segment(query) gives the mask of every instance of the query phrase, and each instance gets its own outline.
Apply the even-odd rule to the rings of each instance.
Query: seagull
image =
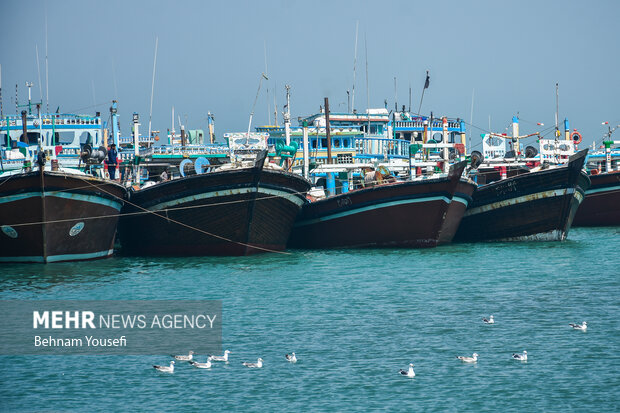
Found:
[[[243,362],[242,364],[247,367],[250,368],[262,368],[263,364],[263,360],[262,358],[258,358],[257,363]]]
[[[168,373],[174,373],[174,366],[175,362],[171,360],[169,368],[168,366],[164,366],[154,365],[152,366],[158,371]]]
[[[408,370],[406,370],[400,369],[399,372],[400,375],[410,377],[408,378],[413,378],[415,377],[415,373],[413,369],[413,363],[410,363],[409,366]]]
[[[568,325],[572,327],[572,328],[576,330],[580,330],[585,332],[587,329],[587,325],[586,321],[583,321],[582,325],[571,323]]]
[[[297,359],[294,351],[290,355],[288,354],[285,355],[287,361],[291,362],[292,363],[296,363],[297,361]]]
[[[482,321],[487,324],[493,324],[495,323],[493,315],[490,315],[489,319],[485,318],[482,318]]]
[[[190,350],[188,355],[170,355],[173,357],[177,360],[180,361],[188,361],[192,360],[194,352]]]
[[[512,356],[513,359],[521,361],[527,361],[528,356],[527,355],[527,351],[524,350],[523,354],[514,353]]]
[[[210,357],[212,361],[221,361],[228,362],[228,356],[230,352],[229,350],[225,350],[224,355],[222,356],[214,356],[212,355],[208,356]]]
[[[211,361],[211,357],[208,357],[206,362],[204,363],[202,363],[194,361],[189,361],[189,363],[193,366],[197,368],[201,368],[205,369],[207,368],[211,368],[212,364]]]
[[[471,363],[476,363],[479,355],[477,353],[473,353],[472,357],[462,356],[457,356],[457,359],[461,360],[462,362]]]

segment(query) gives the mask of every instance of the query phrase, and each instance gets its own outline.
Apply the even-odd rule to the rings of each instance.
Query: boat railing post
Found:
[[[304,178],[309,179],[309,154],[308,131],[308,124],[306,119],[303,122],[303,174]]]

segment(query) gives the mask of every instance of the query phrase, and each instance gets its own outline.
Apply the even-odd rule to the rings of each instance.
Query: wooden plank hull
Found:
[[[126,191],[123,187],[115,183],[87,176],[75,175],[47,171],[42,174],[38,171],[0,178],[0,262],[51,262],[84,260],[108,257],[113,254],[113,245],[120,211]]]
[[[305,195],[310,186],[306,180],[294,174],[257,168],[242,169],[196,175],[159,184],[155,186],[130,193],[129,201],[124,209],[119,228],[119,233],[123,254],[134,255],[198,256],[207,255],[238,256],[285,249],[293,222],[302,205],[306,202]]]
[[[596,175],[590,175],[590,179],[592,184],[586,192],[585,198],[579,208],[573,222],[573,226],[620,226],[620,170],[615,172],[603,173]]]
[[[438,243],[441,245],[451,243],[458,229],[469,204],[471,203],[473,194],[476,189],[476,185],[470,179],[461,178],[457,186],[448,209],[446,218],[443,226],[440,232]]]
[[[433,247],[439,245],[443,229],[444,233],[443,242],[449,242],[451,227],[458,226],[458,222],[446,222],[447,219],[460,221],[462,214],[458,215],[459,208],[454,208],[451,214],[447,214],[452,198],[459,183],[464,164],[456,171],[446,177],[388,184],[357,190],[334,196],[305,205],[295,224],[288,245],[294,248],[348,248],[371,247]]]
[[[586,174],[581,171],[586,153],[576,155],[567,166],[526,173],[478,187],[473,196],[473,200],[465,214],[455,237],[455,241],[469,242],[488,240],[518,241],[527,240],[562,240],[566,238],[576,212],[590,183]]]

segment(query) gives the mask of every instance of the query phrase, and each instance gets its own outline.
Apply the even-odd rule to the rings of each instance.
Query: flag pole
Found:
[[[418,112],[416,113],[420,114],[422,104],[425,90],[429,87],[430,79],[429,75],[429,71],[427,69],[426,74],[426,78],[420,102]]]

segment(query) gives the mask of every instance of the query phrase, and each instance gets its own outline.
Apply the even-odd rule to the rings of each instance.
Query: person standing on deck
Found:
[[[113,142],[113,145],[112,143],[108,152],[108,168],[109,176],[111,180],[116,180],[116,176],[115,175],[116,173],[117,161],[118,163],[116,146]]]

